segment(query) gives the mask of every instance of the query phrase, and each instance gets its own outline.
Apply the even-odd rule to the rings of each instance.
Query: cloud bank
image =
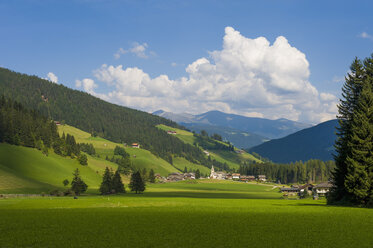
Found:
[[[264,36],[254,39],[245,37],[231,27],[226,27],[222,50],[211,51],[208,58],[204,57],[198,59],[186,67],[187,76],[172,81],[167,75],[161,75],[152,79],[146,72],[137,67],[125,68],[121,65],[116,66],[104,64],[93,72],[96,81],[102,82],[114,89],[106,94],[97,94],[94,90],[98,87],[93,79],[78,80],[77,85],[89,93],[119,104],[147,111],[153,111],[161,109],[178,113],[179,112],[200,113],[211,110],[216,110],[248,116],[263,117],[272,119],[285,118],[312,123],[316,123],[334,118],[337,112],[336,103],[336,97],[330,93],[320,92],[309,82],[309,64],[304,53],[291,46],[285,37],[279,36],[272,45]]]

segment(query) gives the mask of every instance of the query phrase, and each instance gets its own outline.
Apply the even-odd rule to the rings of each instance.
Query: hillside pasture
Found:
[[[50,190],[63,188],[62,182],[65,178],[71,181],[73,171],[78,167],[82,177],[89,187],[90,192],[96,192],[101,182],[102,173],[106,166],[116,169],[117,165],[110,162],[101,160],[88,155],[88,166],[83,166],[79,164],[77,160],[69,157],[64,157],[57,155],[50,151],[47,157],[40,151],[36,149],[0,143],[0,179],[0,193],[39,193],[43,192],[48,193]]]
[[[95,148],[96,152],[100,157],[103,161],[107,155],[110,159],[114,154],[114,147],[119,146],[125,148],[126,152],[131,155],[131,160],[135,169],[141,170],[145,167],[149,172],[152,168],[156,173],[160,173],[162,176],[166,176],[170,173],[180,171],[166,161],[156,156],[150,152],[141,148],[141,143],[139,148],[133,148],[130,146],[125,146],[121,144],[109,141],[100,137],[93,137],[88,133],[71,126],[67,125],[62,125],[58,127],[60,135],[63,133],[67,134],[68,133],[73,135],[78,143],[91,143]]]

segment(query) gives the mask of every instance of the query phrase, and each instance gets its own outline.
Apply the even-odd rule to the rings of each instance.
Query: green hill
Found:
[[[0,143],[0,193],[39,193],[43,192],[47,193],[54,189],[63,189],[62,182],[65,178],[71,181],[73,171],[78,167],[84,181],[88,184],[90,193],[96,193],[101,182],[104,170],[107,166],[114,170],[118,167],[116,164],[106,160],[106,156],[110,157],[114,156],[114,150],[115,146],[125,147],[121,144],[109,141],[99,137],[93,137],[88,133],[68,125],[61,125],[57,127],[60,134],[64,133],[73,135],[78,143],[92,143],[96,151],[96,155],[92,156],[88,155],[88,166],[83,166],[79,164],[77,160],[55,154],[51,149],[48,156],[47,156],[37,149]],[[141,170],[146,167],[148,173],[152,169],[163,176],[167,176],[170,173],[183,171],[186,166],[188,170],[195,170],[199,169],[203,174],[208,174],[211,170],[204,166],[198,164],[194,164],[182,157],[174,157],[172,165],[148,151],[140,148],[134,148],[126,146],[125,149],[131,156],[131,160],[134,168]],[[124,180],[127,184],[129,179],[125,176]]]
[[[46,156],[40,151],[36,149],[6,144],[2,143],[0,146],[0,193],[40,193],[42,192],[49,193],[50,190],[63,188],[62,182],[65,178],[71,181],[73,171],[78,167],[82,177],[89,187],[89,191],[97,190],[101,181],[101,174],[106,166],[116,169],[116,165],[107,161],[103,162],[88,155],[89,166],[81,166],[76,159],[72,159],[68,157],[63,157],[51,152]]]
[[[182,157],[173,157],[173,166],[166,161],[158,157],[146,150],[141,149],[141,143],[139,148],[133,148],[130,146],[125,146],[121,144],[109,141],[99,137],[93,137],[88,133],[68,125],[60,125],[58,128],[60,134],[64,133],[73,135],[78,143],[91,143],[95,148],[97,153],[103,160],[106,156],[111,157],[114,155],[114,150],[115,146],[119,146],[124,147],[126,151],[131,155],[131,160],[135,169],[141,169],[145,168],[148,170],[153,169],[155,173],[159,173],[163,176],[166,176],[170,173],[183,171],[186,166],[188,170],[195,170],[199,169],[203,173],[209,173],[210,170],[206,167],[198,164],[192,163],[188,161]]]
[[[203,157],[203,153],[194,147],[184,143],[178,139],[169,135],[155,127],[157,124],[164,124],[168,126],[179,127],[176,123],[161,117],[153,115],[140,111],[109,103],[86,93],[68,88],[37,77],[14,72],[4,68],[0,68],[0,95],[18,102],[27,107],[36,110],[45,116],[51,119],[65,123],[100,137],[119,143],[127,143],[140,142],[143,148],[150,151],[154,154],[170,162],[172,155],[176,155],[184,157],[190,160],[201,161]]]
[[[325,161],[333,159],[334,145],[336,138],[336,127],[339,125],[337,120],[330,120],[317,125],[313,127],[302,130],[280,139],[271,140],[260,145],[252,148],[248,151],[257,153],[277,163],[288,163],[298,161],[306,161],[312,159],[317,159]]]

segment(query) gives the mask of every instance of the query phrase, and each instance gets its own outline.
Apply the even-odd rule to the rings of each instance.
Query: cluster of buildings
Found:
[[[283,196],[296,196],[309,195],[313,195],[315,199],[316,198],[324,196],[326,196],[332,187],[332,184],[329,182],[323,182],[316,185],[311,184],[299,185],[291,185],[291,187],[284,187],[279,190],[285,195]]]
[[[195,177],[195,173],[191,172],[187,173],[181,173],[176,172],[169,174],[167,178],[158,178],[160,180],[167,182],[172,182],[185,180],[196,179]],[[156,177],[157,178],[157,174]]]
[[[263,182],[267,181],[266,176],[264,175],[259,175],[256,177],[252,175],[242,175],[239,173],[231,173],[233,174],[223,172],[221,171],[215,171],[213,166],[212,166],[209,179],[229,180],[233,180],[246,182],[251,181],[259,181]]]
[[[214,167],[212,166],[210,174],[209,179],[227,180],[244,181],[242,182],[255,181],[259,181],[264,182],[267,180],[265,175],[258,175],[257,177],[249,175],[240,175],[240,173],[232,173],[232,174],[220,171],[215,171]],[[163,178],[159,177],[158,179],[162,181],[168,182],[179,181],[184,180],[195,179],[195,173],[191,172],[187,173],[181,173],[175,172],[170,174],[169,174],[167,178]]]

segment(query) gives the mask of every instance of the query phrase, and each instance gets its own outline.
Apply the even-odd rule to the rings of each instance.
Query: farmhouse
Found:
[[[168,178],[167,176],[167,181],[179,181],[184,180],[184,175],[180,173],[176,172],[169,174]]]
[[[226,177],[227,173],[221,171],[215,172],[213,165],[211,168],[210,179],[217,179],[222,180],[226,179]]]
[[[132,148],[140,148],[140,144],[136,143],[132,143]]]
[[[231,174],[227,174],[225,179],[228,180],[232,180],[232,175]]]
[[[247,177],[248,181],[255,181],[256,180],[255,176],[252,175],[248,175]]]
[[[176,135],[178,133],[175,131],[168,130],[167,133],[172,135]]]
[[[233,173],[232,175],[232,179],[235,180],[239,180],[240,178],[240,173]]]
[[[266,176],[264,175],[258,175],[258,180],[263,182],[267,181]]]
[[[300,189],[298,188],[290,187],[292,188],[286,188],[284,187],[279,190],[285,195],[298,195],[300,193]]]
[[[314,188],[314,192],[316,196],[326,196],[326,195],[330,190],[332,186],[333,185],[329,182],[321,182],[323,183],[317,184]]]
[[[188,173],[184,173],[183,176],[185,180],[194,179],[195,179],[195,173],[190,172]]]

